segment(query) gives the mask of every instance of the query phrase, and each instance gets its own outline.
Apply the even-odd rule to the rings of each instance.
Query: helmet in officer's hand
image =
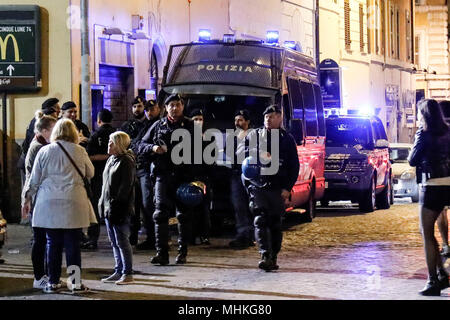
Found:
[[[206,191],[206,187],[204,183],[200,181],[195,181],[190,183],[184,183],[179,186],[176,193],[176,197],[180,202],[189,207],[195,207],[201,204],[203,200],[204,195]]]
[[[250,157],[245,158],[242,164],[242,173],[245,179],[250,180],[254,180],[260,177],[261,173],[261,164],[259,163],[258,162],[256,158],[252,156],[248,156]]]

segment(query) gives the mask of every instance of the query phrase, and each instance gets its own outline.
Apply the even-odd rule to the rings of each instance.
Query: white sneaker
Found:
[[[44,289],[47,285],[49,281],[49,278],[45,275],[40,279],[38,280],[34,279],[33,284],[33,288],[38,289]]]

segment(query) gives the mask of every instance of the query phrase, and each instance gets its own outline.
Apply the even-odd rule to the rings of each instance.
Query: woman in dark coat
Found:
[[[439,251],[439,246],[434,234],[434,224],[446,205],[450,205],[450,131],[448,125],[445,123],[443,115],[439,105],[435,100],[429,99],[418,102],[418,114],[419,128],[416,134],[413,148],[408,158],[410,165],[419,167],[421,185],[420,192],[420,222],[428,271],[428,281],[425,288],[419,293],[426,296],[439,296],[441,291],[449,286],[449,277],[443,266]]]
[[[98,206],[100,216],[104,217],[115,260],[115,272],[107,278],[102,279],[102,282],[113,282],[119,285],[133,283],[132,268],[132,248],[129,240],[130,232],[130,219],[134,212],[134,186],[136,171],[135,159],[131,150],[127,150],[130,144],[130,138],[125,132],[117,131],[110,135],[108,147],[108,152],[111,156],[107,162],[103,174],[103,179],[102,192]]]

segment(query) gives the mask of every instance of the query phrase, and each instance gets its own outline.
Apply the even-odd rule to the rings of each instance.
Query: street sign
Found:
[[[341,73],[340,69],[338,65],[334,60],[330,59],[326,59],[321,62],[319,66],[320,74],[320,82],[323,102],[324,108],[340,108],[342,103],[341,96]]]
[[[40,11],[39,6],[21,5],[2,5],[0,8],[0,92],[10,92],[33,91],[38,90],[42,87],[41,72],[41,61],[40,57],[41,47],[40,18]]]

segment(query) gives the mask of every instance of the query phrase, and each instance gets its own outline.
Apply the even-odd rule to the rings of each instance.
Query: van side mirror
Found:
[[[292,119],[291,122],[291,127],[289,132],[291,133],[294,138],[297,145],[302,145],[304,141],[303,128],[303,121],[299,119]]]
[[[375,148],[388,148],[389,146],[389,142],[387,140],[383,139],[378,139],[375,144]]]

